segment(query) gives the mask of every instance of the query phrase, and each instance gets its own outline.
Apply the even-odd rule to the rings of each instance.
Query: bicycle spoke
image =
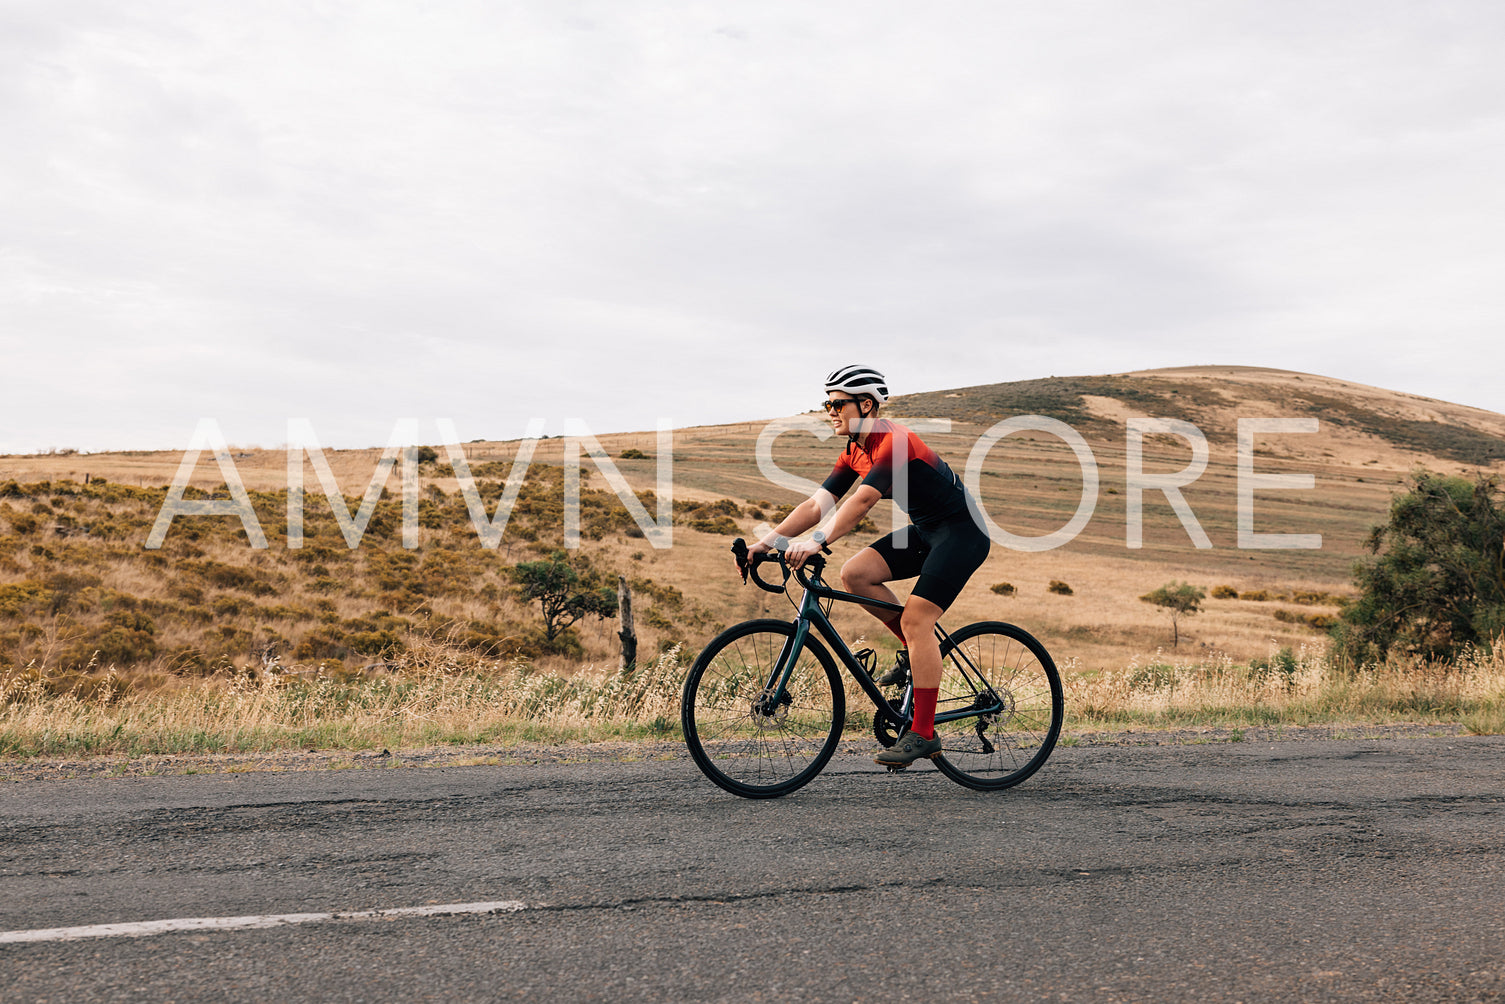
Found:
[[[834,750],[844,712],[840,681],[830,658],[814,639],[808,640],[779,694],[774,692],[784,675],[778,661],[793,630],[789,623],[758,620],[734,627],[714,640],[698,658],[686,683],[682,712],[687,742],[698,765],[720,786],[751,798],[791,792],[815,775]]]
[[[937,766],[959,782],[981,788],[1002,788],[1018,783],[1038,769],[1053,748],[1063,712],[1060,683],[1048,654],[1031,636],[1016,627],[999,623],[984,623],[963,628],[943,644],[943,673],[938,711],[947,714],[974,708],[978,713],[937,724],[943,747]]]

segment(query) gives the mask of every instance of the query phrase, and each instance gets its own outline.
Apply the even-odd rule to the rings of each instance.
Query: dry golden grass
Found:
[[[8,498],[0,491],[0,590],[84,577],[65,604],[0,600],[0,659],[62,706],[70,692],[85,718],[91,692],[111,694],[110,669],[142,710],[154,700],[219,703],[245,711],[299,686],[382,690],[360,671],[399,674],[438,651],[465,670],[444,681],[509,671],[537,626],[537,610],[513,595],[506,569],[556,548],[563,528],[556,507],[516,514],[498,551],[480,547],[447,464],[426,464],[421,472],[427,519],[417,551],[403,551],[397,537],[396,476],[378,514],[387,524],[350,552],[334,526],[309,468],[309,538],[303,552],[284,546],[286,455],[280,450],[233,448],[235,468],[251,492],[272,547],[253,552],[231,518],[180,518],[158,553],[141,546],[182,455],[170,452],[0,457],[0,480],[20,483]],[[1300,618],[1334,614],[1367,531],[1383,518],[1392,492],[1415,464],[1459,470],[1454,452],[1505,437],[1505,416],[1302,374],[1239,368],[1193,368],[1084,379],[1077,418],[1099,466],[1101,485],[1092,521],[1067,547],[1034,554],[997,547],[944,622],[953,629],[974,620],[1009,620],[1040,636],[1070,679],[1094,686],[1163,661],[1223,669],[1203,675],[1219,682],[1283,649],[1307,653],[1303,664],[1317,665],[1325,636]],[[601,570],[647,584],[635,594],[640,649],[650,661],[678,646],[692,654],[721,628],[751,616],[792,616],[788,601],[739,583],[727,550],[733,532],[700,533],[677,511],[673,549],[657,550],[637,535],[587,459],[585,484],[608,503],[580,552]],[[1142,413],[1193,420],[1210,440],[1210,466],[1184,494],[1214,547],[1197,550],[1163,497],[1146,492],[1142,548],[1126,547],[1124,419]],[[672,478],[676,503],[732,500],[737,531],[746,538],[803,494],[772,485],[753,463],[761,424],[676,429]],[[997,444],[982,467],[982,502],[994,519],[1018,535],[1045,534],[1065,524],[1077,507],[1082,477],[1072,451],[1050,436],[1026,433]],[[1316,551],[1244,551],[1236,546],[1235,426],[1238,416],[1321,415],[1320,434],[1259,437],[1257,470],[1316,477],[1312,491],[1263,492],[1256,499],[1257,530],[1324,535]],[[1056,387],[1039,399],[1030,385],[999,385],[896,399],[891,415],[949,417],[953,431],[925,436],[958,472],[997,413],[1000,388],[1046,412],[1071,398]],[[578,624],[579,656],[533,651],[531,672],[562,680],[605,681],[616,671],[618,623],[608,620]],[[1170,651],[1170,618],[1138,597],[1173,579],[1271,598],[1207,599],[1200,613],[1180,620],[1180,646]],[[841,444],[791,432],[774,444],[779,469],[819,482]],[[87,658],[122,609],[146,615],[154,630],[149,657]],[[632,448],[649,456],[615,463],[639,492],[656,488],[656,434],[599,435],[613,458]],[[327,457],[352,508],[369,482],[381,450],[329,451]],[[895,644],[866,613],[839,605],[833,617],[853,646]],[[467,443],[469,463],[493,482],[510,468],[517,442]],[[1187,465],[1191,451],[1175,436],[1146,437],[1145,470],[1175,472]],[[886,502],[873,515],[876,531],[837,543],[833,569],[894,523]],[[564,441],[538,443],[533,469],[558,480]],[[210,563],[251,573],[255,588],[212,582]],[[206,454],[194,473],[194,486],[212,491],[223,475]],[[478,650],[472,640],[479,625],[496,644]],[[1278,598],[1324,593],[1325,606]],[[1070,584],[1071,596],[1047,591],[1055,580]],[[217,670],[220,676],[203,682],[184,674]],[[472,707],[486,724],[464,732],[503,727]],[[1005,581],[1016,589],[1005,597],[988,588]]]
[[[1304,648],[1296,652],[1282,649],[1244,666],[1227,659],[1200,661],[1157,658],[1098,673],[1072,674],[1066,681],[1066,697],[1072,720],[1080,726],[1133,724],[1148,727],[1306,725],[1328,722],[1392,723],[1396,722],[1459,723],[1477,734],[1505,733],[1505,652],[1475,653],[1447,666],[1396,661],[1350,673],[1330,665],[1318,651]]]
[[[0,757],[16,758],[105,754],[234,753],[308,748],[337,749],[413,748],[449,744],[678,737],[678,697],[685,669],[676,650],[631,675],[588,669],[564,676],[522,664],[456,666],[440,648],[412,660],[401,675],[341,682],[325,677],[307,681],[266,674],[259,679],[201,680],[172,689],[133,693],[106,703],[74,693],[53,694],[14,673],[0,678]],[[1110,727],[1169,728],[1412,722],[1462,724],[1474,733],[1505,733],[1505,655],[1474,657],[1450,667],[1389,665],[1355,673],[1338,672],[1308,650],[1285,651],[1251,663],[1159,659],[1101,672],[1069,673],[1066,678],[1067,734]],[[848,727],[866,736],[866,717],[854,713]]]
[[[0,677],[0,756],[19,757],[100,754],[225,753],[309,748],[338,749],[400,748],[507,741],[550,741],[670,735],[677,729],[678,697],[684,670],[676,649],[629,675],[587,669],[565,676],[519,662],[497,664],[478,661],[456,666],[449,651],[436,646],[411,654],[401,673],[343,681],[326,676],[305,680],[283,675],[204,680],[126,694],[106,702],[71,692],[55,694],[17,672]]]

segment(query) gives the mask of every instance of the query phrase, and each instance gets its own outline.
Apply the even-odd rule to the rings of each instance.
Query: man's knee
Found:
[[[917,637],[921,635],[927,635],[933,631],[939,618],[940,611],[929,609],[917,609],[912,605],[906,605],[901,617],[901,629],[907,637]]]
[[[857,591],[865,587],[872,587],[886,583],[888,576],[888,569],[881,560],[871,560],[867,554],[862,553],[846,562],[841,568],[840,578],[844,588],[848,591]]]
[[[849,562],[840,570],[840,577],[844,590],[854,592],[863,587],[873,585],[874,581],[871,576],[870,572],[865,572],[860,566],[854,567],[854,562]]]

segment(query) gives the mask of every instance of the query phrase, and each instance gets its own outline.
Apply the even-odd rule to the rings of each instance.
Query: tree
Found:
[[[1387,523],[1372,529],[1366,548],[1376,557],[1356,563],[1353,578],[1361,596],[1344,610],[1332,633],[1335,653],[1354,666],[1381,661],[1391,652],[1432,660],[1450,660],[1469,647],[1491,648],[1505,633],[1505,496],[1495,475],[1466,479],[1417,470],[1409,477],[1409,490],[1393,496]]]
[[[1173,629],[1173,648],[1179,645],[1178,623],[1180,616],[1196,614],[1200,608],[1200,603],[1206,596],[1206,590],[1183,582],[1172,581],[1139,598],[1143,601],[1167,609],[1171,617]]]
[[[522,598],[526,601],[539,600],[545,623],[545,639],[552,645],[563,631],[587,615],[608,618],[617,616],[617,594],[603,583],[599,573],[585,566],[583,571],[571,565],[567,552],[560,550],[553,553],[548,559],[517,564],[510,573],[519,586]]]

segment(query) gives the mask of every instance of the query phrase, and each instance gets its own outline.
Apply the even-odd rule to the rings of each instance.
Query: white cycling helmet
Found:
[[[825,392],[840,391],[855,395],[869,395],[880,406],[886,402],[889,393],[884,376],[873,368],[855,364],[839,368],[828,375],[825,381]]]

